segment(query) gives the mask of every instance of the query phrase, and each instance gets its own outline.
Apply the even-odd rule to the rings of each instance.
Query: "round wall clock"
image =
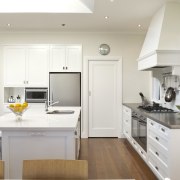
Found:
[[[99,48],[99,53],[102,55],[108,55],[110,51],[110,49],[109,45],[105,44],[101,44]]]

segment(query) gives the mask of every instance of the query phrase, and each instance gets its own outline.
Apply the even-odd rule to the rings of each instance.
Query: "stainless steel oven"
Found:
[[[46,88],[26,88],[25,91],[25,101],[29,103],[43,103],[48,100],[48,89]]]
[[[135,141],[147,152],[147,118],[142,115],[135,112],[132,112],[132,136]]]

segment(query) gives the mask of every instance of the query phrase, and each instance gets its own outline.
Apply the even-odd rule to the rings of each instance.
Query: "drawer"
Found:
[[[129,137],[131,137],[131,128],[130,127],[125,125],[124,123],[123,125],[123,131],[124,135],[128,138]]]
[[[127,115],[131,116],[131,109],[125,106],[123,106],[123,113],[127,114]]]
[[[131,142],[132,146],[137,150],[138,149],[138,145],[136,141],[132,139]]]
[[[126,115],[128,114],[123,114],[123,123],[127,125],[127,126],[131,126],[131,116]]]
[[[165,180],[163,179],[168,178],[168,174],[167,169],[162,167],[158,162],[157,160],[156,162],[156,159],[150,155],[148,159],[148,163],[150,167],[153,171],[160,179]]]
[[[150,156],[154,156],[154,157],[158,162],[159,160],[159,163],[163,166],[165,167],[163,168],[168,168],[168,158],[167,153],[165,153],[159,149],[155,146],[150,143],[149,142],[148,148],[148,152],[152,155]]]
[[[138,152],[140,156],[144,159],[145,162],[147,158],[147,153],[140,147],[138,147]]]
[[[161,135],[162,133],[162,135],[167,137],[168,139],[169,131],[170,131],[169,128],[166,127],[160,124],[159,123],[158,130]]]
[[[164,136],[167,137],[168,137],[169,132],[169,128],[166,127],[150,119],[148,119],[148,124],[149,128],[155,129],[156,131],[157,132],[164,137]]]
[[[163,148],[168,151],[168,139],[161,136],[154,131],[150,130],[148,132],[148,139],[149,137],[151,141],[152,140],[154,144],[155,142],[155,146],[156,144],[158,147],[158,145],[162,147]]]
[[[154,121],[150,119],[148,119],[148,124],[149,128],[152,128],[157,130],[158,128],[158,123],[157,123]]]

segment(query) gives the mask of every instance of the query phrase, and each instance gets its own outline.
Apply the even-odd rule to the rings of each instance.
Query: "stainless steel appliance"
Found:
[[[48,89],[46,88],[26,88],[25,91],[25,101],[29,103],[43,103],[48,100]]]
[[[161,106],[156,104],[157,105],[153,104],[152,106],[148,106],[144,107],[145,106],[139,106],[138,108],[150,113],[176,113],[174,110],[167,108]]]
[[[50,102],[58,101],[60,102],[55,105],[57,106],[81,106],[81,73],[79,72],[69,72],[55,73],[53,72],[49,74],[49,98]]]
[[[132,114],[132,136],[135,141],[146,151],[147,151],[147,120],[145,116],[144,118],[144,116],[133,111]]]

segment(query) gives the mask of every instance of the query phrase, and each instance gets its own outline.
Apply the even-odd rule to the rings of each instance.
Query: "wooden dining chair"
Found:
[[[0,179],[4,179],[4,161],[0,160]]]
[[[57,179],[55,178],[62,179],[88,179],[88,164],[86,160],[24,160],[23,163],[23,179]]]

